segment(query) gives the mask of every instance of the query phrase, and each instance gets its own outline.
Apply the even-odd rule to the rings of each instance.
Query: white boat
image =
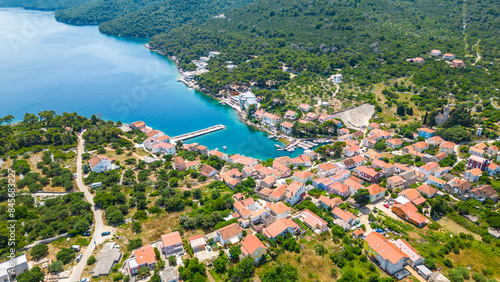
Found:
[[[268,135],[268,139],[271,139],[275,137],[274,135],[270,135],[269,137]]]
[[[227,150],[227,147],[225,146],[222,147],[224,148],[222,149]]]
[[[283,147],[281,145],[277,144],[274,145],[279,149],[283,149]]]

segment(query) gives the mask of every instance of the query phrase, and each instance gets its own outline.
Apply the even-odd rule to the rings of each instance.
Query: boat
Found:
[[[225,146],[222,147],[224,148],[222,149],[227,150],[227,147]]]
[[[271,139],[275,137],[274,135],[270,135],[269,137],[268,135],[268,139]]]
[[[283,147],[281,145],[277,144],[274,145],[279,149],[283,149]]]

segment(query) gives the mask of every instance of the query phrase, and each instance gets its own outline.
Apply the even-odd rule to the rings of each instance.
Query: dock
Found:
[[[174,140],[178,141],[178,140],[182,141],[200,136],[217,131],[227,128],[224,125],[220,124],[218,125],[217,125],[200,130],[188,133],[173,137],[170,139]]]

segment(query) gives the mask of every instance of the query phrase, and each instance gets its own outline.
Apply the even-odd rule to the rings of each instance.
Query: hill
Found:
[[[107,0],[91,0],[81,5],[63,10],[58,10],[56,13],[56,20],[70,24],[98,24],[109,21],[139,10],[163,1],[163,0]]]
[[[185,24],[199,24],[208,19],[232,9],[249,3],[251,0],[223,0],[219,1],[207,0],[192,1],[194,0],[181,0],[177,1],[165,1],[157,4],[104,23],[100,25],[99,30],[104,34],[132,37],[150,37],[154,35],[172,30],[174,28],[179,27]]]
[[[52,11],[60,9],[65,9],[77,6],[83,4],[89,0],[4,0],[0,2],[0,7],[21,7],[26,9],[48,11]]]

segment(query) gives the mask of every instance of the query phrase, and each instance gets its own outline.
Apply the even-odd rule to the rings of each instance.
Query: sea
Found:
[[[172,137],[222,123],[226,129],[184,141],[187,143],[197,142],[209,148],[223,150],[223,146],[227,146],[227,153],[233,154],[237,153],[262,160],[286,155],[295,156],[303,152],[299,148],[293,153],[277,151],[275,139],[269,139],[267,134],[248,126],[239,120],[237,113],[231,107],[222,105],[215,99],[201,92],[189,88],[177,80],[179,74],[175,64],[163,56],[149,50],[145,46],[147,39],[138,39],[114,37],[99,33],[97,26],[75,26],[57,22],[53,12],[33,11],[16,8],[1,8],[0,16],[0,116],[13,115],[16,121],[22,120],[26,113],[36,114],[45,110],[53,110],[59,114],[76,112],[81,115],[89,117],[93,114],[103,119],[129,123],[140,120]]]

